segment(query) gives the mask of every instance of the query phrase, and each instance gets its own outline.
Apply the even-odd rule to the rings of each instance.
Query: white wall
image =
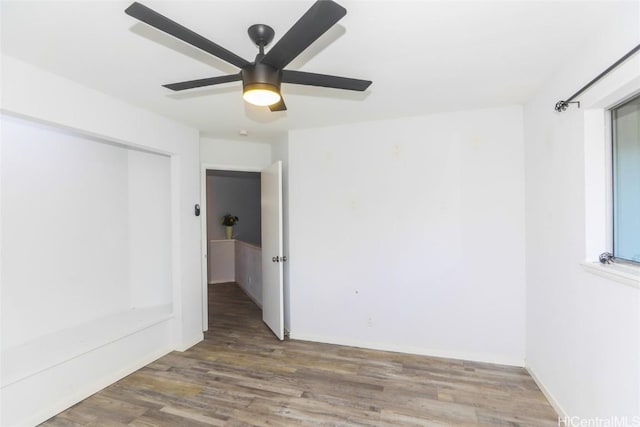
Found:
[[[173,299],[172,283],[171,250],[171,159],[167,156],[127,149],[128,182],[128,241],[130,307],[138,307],[171,304]]]
[[[271,163],[271,148],[269,144],[263,143],[224,140],[207,137],[200,137],[200,161],[202,165],[227,166],[233,170],[245,170],[245,168],[256,169],[263,169]]]
[[[289,188],[291,337],[296,338],[510,364],[524,364],[524,189],[522,111],[517,107],[418,117],[291,132],[289,136]]]
[[[571,107],[564,113],[554,113],[553,106],[557,101],[572,94],[640,42],[638,2],[630,2],[628,12],[616,19],[616,25],[605,29],[594,29],[594,38],[573,58],[567,58],[566,65],[524,109],[526,176],[527,282],[527,364],[561,414],[584,418],[640,415],[640,303],[638,289],[588,273],[579,264],[587,258],[592,260],[607,249],[606,214],[603,209],[606,204],[605,148],[607,131],[602,126],[592,125],[593,118],[603,119],[604,111],[592,110],[594,97],[605,97],[625,87],[640,77],[640,64],[636,58],[581,97],[582,108]],[[636,81],[635,90],[640,89]]]
[[[226,283],[235,281],[236,273],[236,269],[235,240],[210,240],[208,243],[208,249],[207,256],[209,268],[208,277],[208,284]]]
[[[121,148],[95,142],[61,132],[54,132],[11,117],[1,116],[3,161],[1,166],[3,207],[2,216],[3,239],[1,243],[3,256],[2,286],[3,348],[13,347],[34,338],[110,312],[122,309],[128,305],[128,252],[127,151]]]
[[[227,172],[220,173],[208,172],[207,181],[207,208],[208,240],[215,240],[226,239],[225,228],[221,223],[222,217],[228,213],[239,217],[239,221],[234,225],[233,238],[260,246],[261,240],[261,196],[260,177],[259,173],[238,173],[231,175]]]
[[[2,425],[27,425],[37,423],[171,350],[189,347],[202,339],[202,312],[192,307],[200,307],[202,303],[199,239],[199,221],[193,214],[193,205],[199,201],[198,132],[19,61],[2,55],[2,112],[49,124],[86,137],[142,148],[171,156],[171,228],[170,245],[161,250],[170,252],[172,317],[161,318],[147,323],[127,337],[118,336],[98,346],[12,384],[2,387]],[[101,295],[103,283],[95,271],[89,276],[85,271],[87,261],[80,252],[78,268],[66,274],[83,273],[83,279],[96,295]],[[30,282],[34,295],[47,294],[47,281]],[[46,354],[64,353],[65,344],[53,341]],[[15,328],[29,327],[29,323],[8,325],[3,323],[3,331],[15,336]],[[15,209],[2,192],[0,196],[3,213]],[[45,240],[57,238],[55,229],[46,229],[38,237]],[[106,162],[101,153],[95,163],[96,167],[113,167],[113,161]],[[78,253],[86,230],[82,230],[82,236],[74,237],[74,247]],[[3,258],[12,255],[2,251],[3,277],[8,262]],[[110,230],[127,230],[126,220],[117,215],[125,223]],[[100,325],[108,332],[110,327],[108,317]],[[10,226],[2,221],[3,240]],[[65,204],[82,203],[83,200],[62,200]],[[100,223],[90,231],[100,236]],[[112,191],[111,183],[103,183],[104,191]],[[117,305],[136,296],[127,294]],[[74,342],[81,344],[85,337],[79,335]],[[124,191],[122,203],[126,203],[129,194]],[[32,391],[37,389],[39,398],[34,400]],[[37,321],[46,323],[49,319],[37,317]],[[114,258],[112,264],[117,266],[122,261]],[[106,275],[113,279],[114,272],[109,270]],[[80,225],[86,226],[88,221],[83,219]],[[7,365],[2,357],[3,371]],[[110,207],[102,206],[109,212]]]
[[[164,156],[134,151],[64,132],[48,129],[20,119],[1,116],[4,161],[2,165],[3,198],[2,225],[5,230],[2,249],[5,266],[2,272],[2,287],[3,349],[13,347],[43,335],[134,306],[145,306],[171,303],[169,158]],[[144,183],[145,172],[155,172],[152,180]],[[161,210],[150,216],[149,204]]]
[[[260,247],[236,240],[235,243],[235,280],[248,296],[260,307],[262,307],[262,252]]]

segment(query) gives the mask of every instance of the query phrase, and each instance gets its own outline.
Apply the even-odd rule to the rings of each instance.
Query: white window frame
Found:
[[[635,93],[613,106],[608,111],[608,127],[607,131],[609,135],[609,157],[608,161],[611,169],[609,176],[610,182],[609,187],[611,195],[610,198],[610,208],[609,212],[611,216],[609,231],[610,229],[611,236],[608,243],[611,249],[609,252],[615,255],[614,248],[614,228],[615,226],[613,213],[615,208],[613,195],[614,191],[614,166],[613,162],[614,148],[613,115],[613,110],[623,106],[625,104],[635,98],[640,99],[640,93]],[[627,263],[631,265],[640,267],[640,261],[627,260],[620,258],[616,258],[617,262]]]
[[[633,287],[640,288],[640,265],[628,263],[603,264],[599,262],[599,255],[604,252],[613,252],[613,195],[612,132],[611,109],[640,94],[640,56],[636,55],[613,71],[581,97],[581,112],[584,116],[584,163],[585,185],[585,239],[586,247],[585,260],[580,264],[587,271]]]

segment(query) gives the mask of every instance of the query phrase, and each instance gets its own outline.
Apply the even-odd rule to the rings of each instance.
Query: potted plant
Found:
[[[232,239],[233,227],[239,220],[239,217],[229,214],[225,214],[222,219],[222,223],[226,228],[226,238],[228,239]]]

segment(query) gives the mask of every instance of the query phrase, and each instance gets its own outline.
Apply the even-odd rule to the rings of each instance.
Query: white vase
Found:
[[[226,226],[226,238],[228,239],[232,239],[233,227],[234,226]]]

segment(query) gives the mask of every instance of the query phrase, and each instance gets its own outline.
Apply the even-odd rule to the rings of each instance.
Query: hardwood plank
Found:
[[[497,425],[520,426],[557,426],[557,416],[536,385],[524,369],[491,364],[405,354],[301,341],[278,341],[262,322],[260,309],[233,283],[209,286],[209,328],[204,341],[184,352],[172,352],[42,424],[49,427],[108,426],[220,426],[224,427],[321,425],[328,426],[484,426]]]

